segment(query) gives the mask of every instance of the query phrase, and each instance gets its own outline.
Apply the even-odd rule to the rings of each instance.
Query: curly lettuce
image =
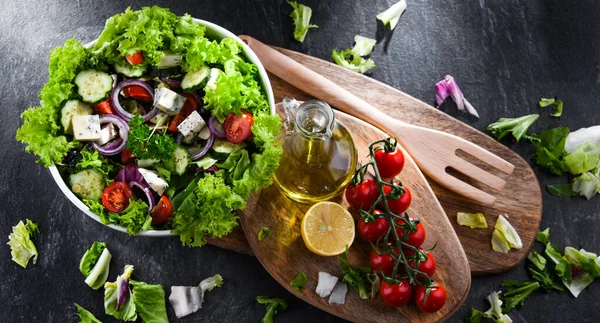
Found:
[[[37,262],[38,252],[36,247],[31,239],[35,234],[39,233],[38,225],[27,218],[26,223],[21,221],[15,226],[13,226],[12,231],[9,236],[9,240],[7,244],[10,246],[11,250],[12,260],[24,268],[26,268],[29,261],[32,257],[34,265]]]
[[[95,200],[84,199],[83,202],[89,207],[90,211],[96,214],[100,217],[102,223],[107,224],[114,224],[126,228],[127,233],[131,235],[136,235],[143,231],[152,229],[151,224],[152,219],[148,212],[148,205],[144,202],[140,200],[130,199],[130,204],[123,212],[119,213],[110,212],[99,202]]]

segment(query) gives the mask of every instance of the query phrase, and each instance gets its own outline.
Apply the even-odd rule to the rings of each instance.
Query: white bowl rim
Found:
[[[268,75],[259,59],[249,46],[234,34],[228,30],[215,24],[201,19],[193,18],[193,20],[201,24],[215,32],[224,38],[232,38],[236,40],[242,45],[243,51],[251,62],[257,66],[261,80],[265,89],[270,106],[271,114],[275,114],[275,105],[273,92]],[[61,176],[55,164],[48,167],[51,174],[60,189],[72,203],[89,217],[102,224],[112,229],[122,232],[126,232],[126,228],[112,224],[103,224],[98,215],[92,212],[68,187]],[[138,233],[139,236],[161,237],[172,236],[176,236],[169,230],[148,230]],[[97,41],[95,40],[84,45],[87,47],[92,45]]]

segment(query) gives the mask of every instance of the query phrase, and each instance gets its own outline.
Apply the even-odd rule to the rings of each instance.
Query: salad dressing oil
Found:
[[[357,152],[350,132],[340,123],[336,121],[331,107],[326,102],[315,100],[308,101],[300,105],[296,100],[286,97],[283,102],[284,107],[287,117],[284,130],[279,139],[283,152],[279,167],[276,171],[274,176],[275,182],[287,196],[297,201],[306,203],[327,200],[338,194],[350,182],[357,163]]]

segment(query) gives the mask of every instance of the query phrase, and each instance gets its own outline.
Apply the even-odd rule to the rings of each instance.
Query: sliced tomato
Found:
[[[252,135],[251,128],[254,122],[252,114],[243,109],[241,114],[237,115],[233,112],[227,117],[224,124],[224,128],[227,139],[231,142],[236,143],[240,143],[246,140]]]
[[[142,87],[138,85],[131,85],[126,87],[122,90],[124,96],[130,98],[144,102],[152,103],[153,102],[153,98],[152,94]]]
[[[141,51],[135,52],[137,53],[126,55],[126,57],[127,61],[132,65],[136,65],[140,64],[144,61],[144,57]]]
[[[99,114],[113,114],[110,98],[97,104],[92,107],[95,112]]]
[[[125,210],[129,206],[130,202],[130,198],[134,196],[129,185],[125,182],[114,182],[106,187],[103,192],[102,197],[102,203],[108,210],[112,212],[119,213]]]
[[[152,221],[152,225],[157,225],[162,223],[167,220],[172,213],[172,204],[169,198],[165,195],[162,195],[158,203],[153,209],[151,213]]]
[[[171,122],[169,123],[168,130],[175,133],[178,132],[177,126],[190,115],[193,111],[197,110],[199,106],[199,102],[193,94],[189,93],[181,93],[187,98],[180,112],[172,118]]]
[[[135,159],[135,157],[128,148],[125,148],[121,153],[120,157],[123,164],[128,164],[134,161]]]

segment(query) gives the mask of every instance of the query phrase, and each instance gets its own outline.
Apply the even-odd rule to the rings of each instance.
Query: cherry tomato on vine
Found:
[[[383,272],[387,276],[391,275],[393,271],[394,265],[395,267],[395,262],[391,255],[383,252],[380,256],[373,248],[370,253],[370,265],[373,270],[378,273]],[[393,247],[392,250],[398,256],[398,249],[395,247]]]
[[[426,252],[427,260],[420,260],[418,270],[426,274],[431,278],[434,274],[436,269],[436,262],[434,257],[431,252]],[[413,249],[406,249],[404,252],[406,258],[414,257],[415,255]],[[415,268],[415,258],[407,261],[408,267]],[[420,275],[417,277],[421,277],[424,275]],[[420,249],[422,251],[424,250]]]
[[[390,209],[390,211],[398,215],[400,215],[406,211],[409,207],[412,199],[410,191],[406,186],[402,186],[406,192],[398,197],[397,201],[389,197],[386,200]],[[389,194],[392,190],[392,188],[386,185],[383,189],[385,194]],[[399,183],[395,182],[394,181],[394,185],[399,186]],[[379,208],[383,208],[383,204],[381,204]]]
[[[376,216],[376,221],[367,223],[362,219],[358,219],[357,229],[359,236],[364,240],[376,243],[380,237],[381,237],[386,233],[390,226],[389,221],[385,218],[377,218]],[[372,212],[374,216],[384,213],[376,209]]]
[[[420,285],[418,285],[415,290],[415,302],[418,307],[423,311],[429,313],[436,312],[444,306],[447,297],[445,288],[437,282],[433,281],[433,283],[437,285],[436,287],[432,287],[426,300],[425,299],[427,287]],[[382,285],[383,288],[383,282]]]
[[[423,243],[426,237],[426,232],[422,223],[419,222],[416,226],[416,231],[408,233],[408,235],[405,241],[406,243],[416,247],[420,247]],[[396,225],[396,232],[401,240],[405,233],[405,228]],[[400,219],[395,222],[399,225],[404,224],[404,220]],[[414,220],[413,216],[408,218],[411,220]]]
[[[369,210],[373,204],[379,196],[379,192],[376,184],[372,179],[365,178],[362,182],[356,185],[352,185],[347,187],[345,193],[346,198],[351,207],[355,209]]]
[[[388,305],[394,307],[401,307],[407,304],[411,297],[412,291],[412,287],[410,284],[408,279],[403,279],[397,284],[389,284],[384,281],[381,284],[380,290],[380,294],[384,302]]]
[[[386,151],[383,147],[374,151],[374,157],[379,173],[382,178],[392,178],[398,175],[402,171],[405,161],[404,156],[401,150],[396,146],[393,151]]]
[[[104,189],[102,196],[102,203],[108,210],[112,212],[119,213],[125,210],[129,206],[130,202],[130,198],[134,196],[129,185],[125,182],[113,182]]]

